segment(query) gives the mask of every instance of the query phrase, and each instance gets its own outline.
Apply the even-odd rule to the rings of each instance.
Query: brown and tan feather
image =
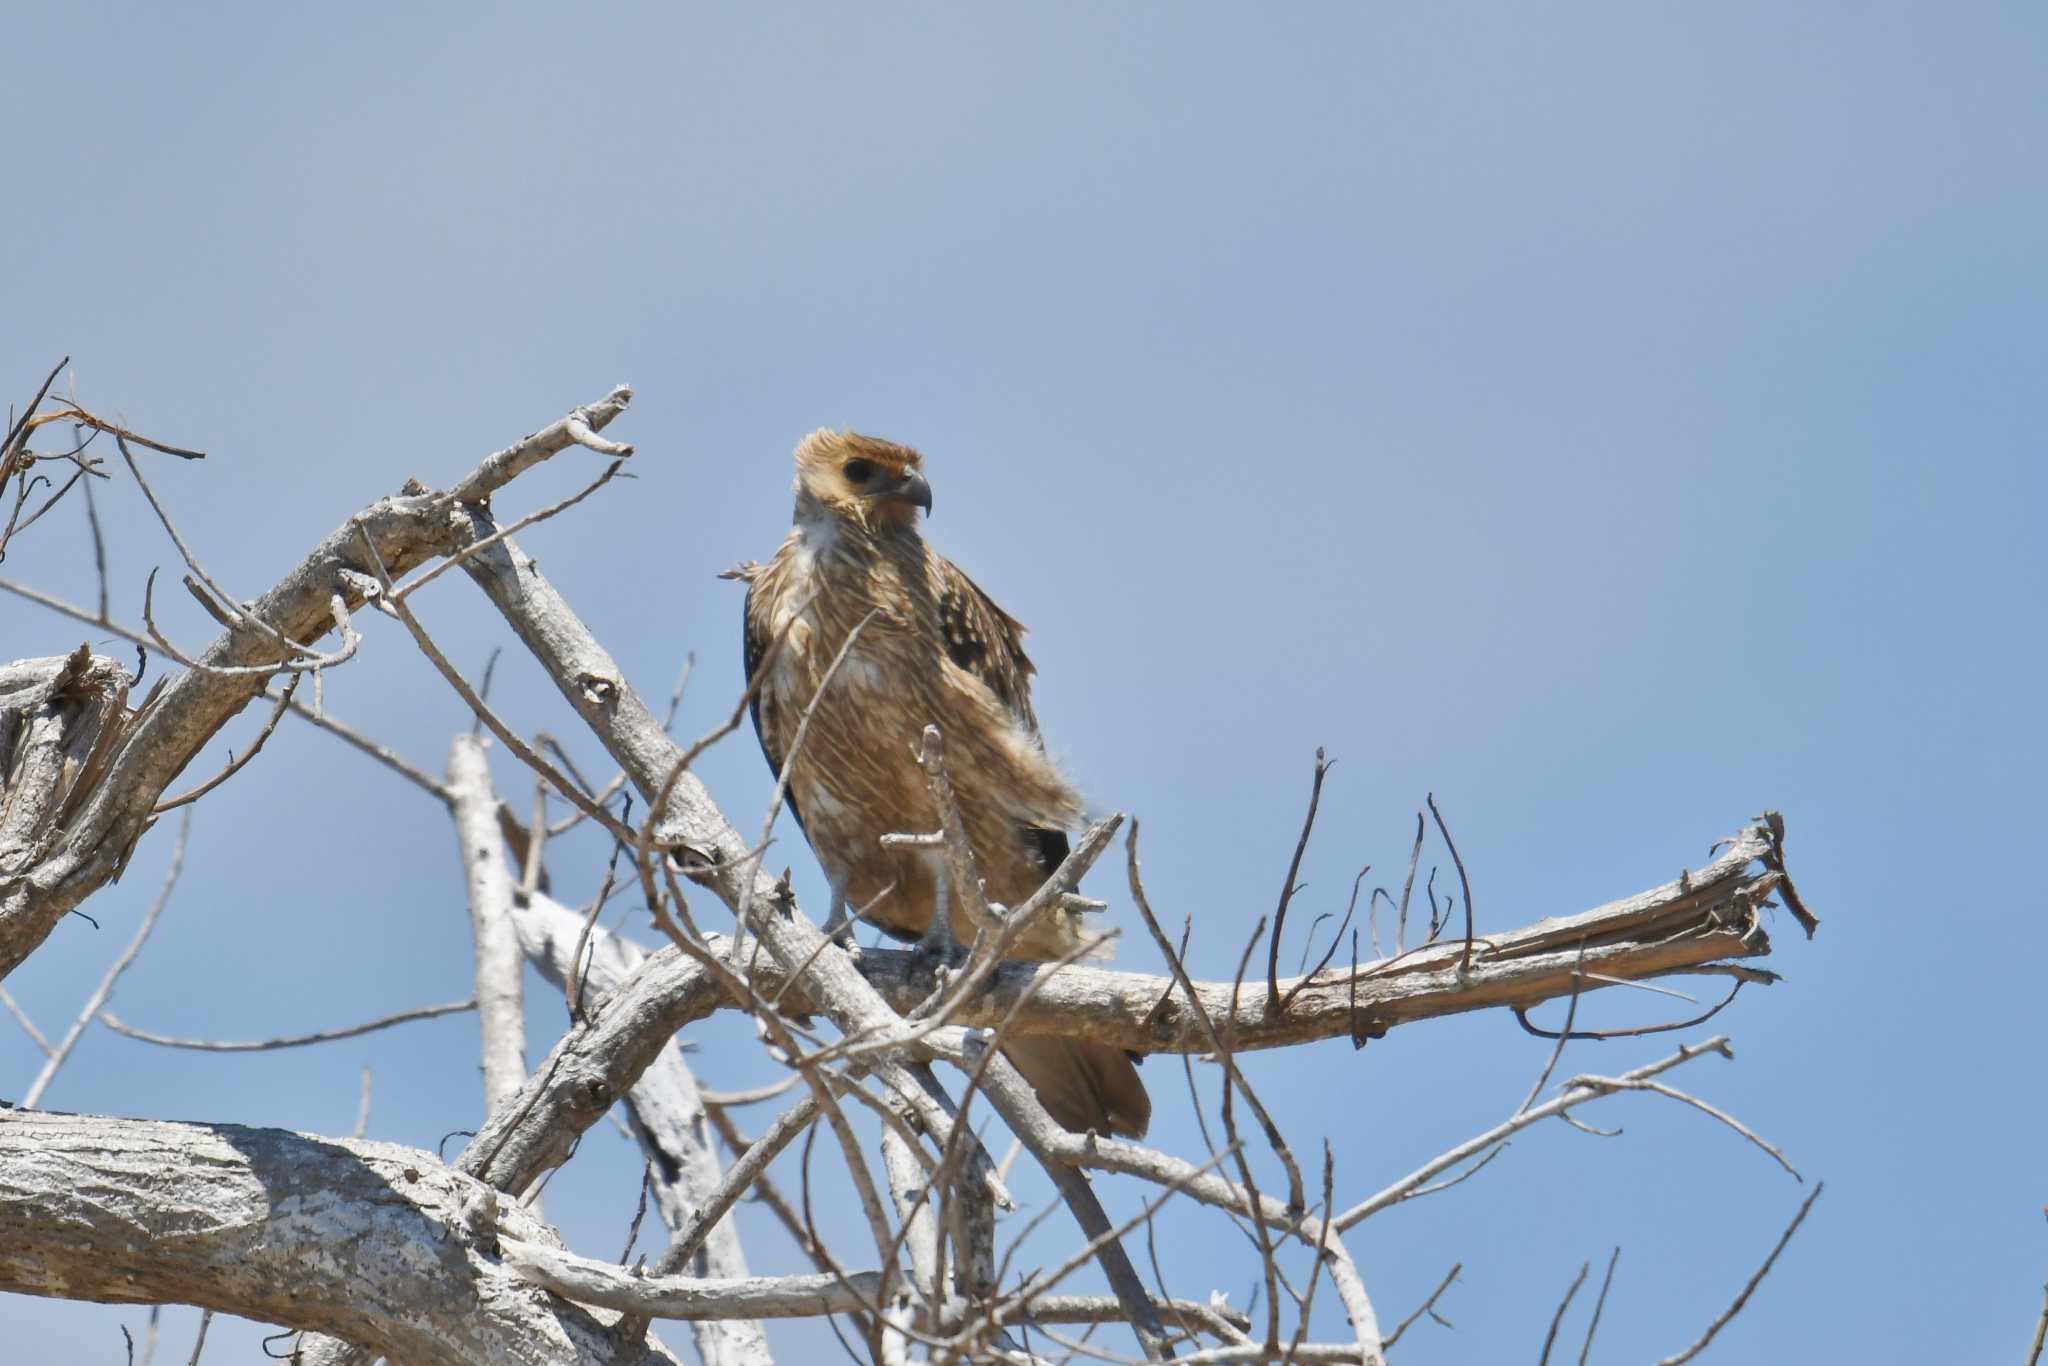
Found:
[[[1012,907],[1025,901],[1050,872],[1045,832],[1073,830],[1083,824],[1084,805],[1045,752],[1029,700],[1030,661],[1022,649],[1023,627],[918,535],[914,516],[855,497],[833,480],[848,459],[880,464],[890,478],[921,469],[916,451],[855,434],[820,432],[798,446],[795,525],[773,559],[751,577],[745,613],[749,677],[779,633],[784,638],[756,692],[755,723],[768,762],[779,770],[804,713],[817,697],[809,732],[790,772],[790,803],[837,893],[892,935],[914,939],[928,927],[936,906],[940,863],[935,850],[882,848],[881,835],[937,829],[938,817],[913,753],[925,725],[937,725],[946,739],[949,775],[989,899]],[[1011,1055],[1068,1127],[1142,1133],[1150,1108],[1127,1058],[1113,1050],[1049,1039],[1021,1042]],[[1081,927],[1071,913],[1058,912],[1029,928],[1012,951],[1021,958],[1053,958],[1070,952],[1081,943]],[[850,632],[873,613],[826,694],[817,698],[819,683]],[[953,898],[954,930],[964,940],[974,932]]]

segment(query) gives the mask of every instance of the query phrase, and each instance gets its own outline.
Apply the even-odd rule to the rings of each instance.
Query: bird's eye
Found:
[[[874,473],[874,466],[871,461],[864,459],[855,459],[847,463],[842,470],[849,484],[860,485],[867,483]]]

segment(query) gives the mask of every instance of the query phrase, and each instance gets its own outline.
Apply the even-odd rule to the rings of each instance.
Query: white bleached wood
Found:
[[[468,906],[474,944],[476,990],[480,1027],[486,1117],[517,1095],[526,1078],[523,981],[524,959],[514,921],[514,884],[504,856],[497,815],[498,805],[482,740],[465,732],[456,735],[449,752],[447,786],[468,893]]]

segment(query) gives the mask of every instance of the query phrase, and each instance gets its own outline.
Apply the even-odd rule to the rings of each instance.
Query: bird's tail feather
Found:
[[[1120,1048],[1051,1035],[1020,1035],[1007,1039],[1003,1050],[1033,1088],[1050,1115],[1069,1131],[1142,1138],[1150,1124],[1151,1102],[1130,1055]]]

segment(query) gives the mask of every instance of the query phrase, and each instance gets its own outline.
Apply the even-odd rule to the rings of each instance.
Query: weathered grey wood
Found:
[[[609,1326],[615,1317],[538,1295],[496,1260],[499,1236],[545,1245],[554,1235],[514,1203],[417,1150],[390,1144],[321,1138],[279,1130],[0,1110],[0,1290],[113,1303],[187,1303],[263,1321],[326,1332],[412,1366],[559,1366],[617,1361]],[[674,1359],[651,1338],[644,1346],[657,1362]]]
[[[1762,847],[1755,831],[1745,831],[1728,853],[1693,876],[1583,912],[1490,937],[1462,978],[1456,970],[1462,941],[1446,941],[1379,964],[1362,964],[1355,984],[1348,971],[1327,970],[1296,994],[1284,1016],[1268,1011],[1264,983],[1196,982],[1196,989],[1213,1020],[1229,1023],[1236,1052],[1331,1038],[1360,1038],[1415,1021],[1479,1009],[1537,1005],[1603,986],[1596,980],[1576,981],[1576,970],[1637,981],[1770,951],[1758,909],[1777,876],[1758,864]],[[721,997],[701,967],[670,946],[648,956],[587,1025],[570,1031],[528,1084],[512,1113],[480,1135],[460,1161],[465,1169],[524,1184],[565,1158],[577,1135],[632,1086],[671,1035],[722,1007]],[[1166,976],[1012,961],[997,969],[986,992],[962,1004],[951,1023],[991,1028],[1017,1009],[1013,1030],[1081,1034],[1144,1053],[1202,1051],[1207,1041],[1182,1027],[1184,1004]],[[860,953],[857,971],[895,1010],[909,1010],[929,993],[932,984],[912,950],[869,949]],[[764,990],[780,991],[782,973],[764,959],[759,969]],[[786,1004],[793,1010],[815,1009],[804,990],[792,989]],[[1579,937],[1600,944],[1578,956]],[[724,952],[725,940],[712,935],[713,951]],[[1645,927],[1655,938],[1627,938]],[[1300,979],[1281,981],[1284,996]]]
[[[630,1126],[648,1164],[656,1206],[672,1237],[684,1229],[718,1185],[722,1172],[708,1118],[694,1078],[673,1039],[665,1039],[659,1053],[626,1093]],[[637,945],[593,923],[584,942],[584,917],[538,893],[512,919],[525,955],[549,982],[566,991],[579,941],[583,942],[582,1000],[600,1002],[628,981],[647,956]],[[693,1320],[693,1338],[706,1366],[765,1366],[773,1359],[758,1321],[740,1318]],[[687,1268],[692,1276],[746,1280],[750,1273],[734,1220],[725,1217],[712,1228]]]
[[[62,823],[97,780],[108,753],[126,731],[129,719],[124,706],[131,677],[123,666],[82,646],[68,656],[21,660],[0,666],[0,885],[32,866],[54,842]]]
[[[505,1268],[564,1297],[583,1303],[679,1319],[714,1317],[785,1318],[852,1312],[874,1299],[882,1279],[877,1271],[852,1272],[842,1277],[824,1274],[745,1278],[636,1277],[614,1265],[565,1253],[547,1246],[504,1240],[502,1244]]]

